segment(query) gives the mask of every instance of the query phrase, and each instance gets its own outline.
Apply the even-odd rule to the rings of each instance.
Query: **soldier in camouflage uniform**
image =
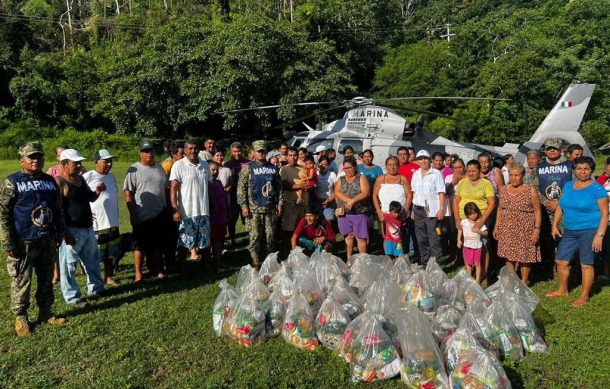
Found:
[[[16,316],[15,330],[18,336],[24,336],[30,333],[27,311],[30,304],[30,294],[33,270],[36,272],[37,280],[36,302],[39,308],[38,321],[60,326],[66,320],[54,316],[51,312],[54,296],[52,284],[53,269],[58,245],[63,239],[64,231],[64,221],[58,188],[53,178],[42,171],[44,163],[44,153],[40,143],[26,143],[19,151],[22,170],[7,177],[0,187],[0,242],[7,257],[7,268],[11,281],[11,309]]]
[[[281,209],[280,201],[281,195],[281,182],[276,168],[266,160],[267,148],[266,142],[262,140],[253,142],[256,159],[242,169],[238,182],[237,193],[237,199],[242,215],[246,220],[246,227],[249,232],[249,242],[248,249],[251,255],[253,265],[258,268],[264,255],[274,249],[276,244],[274,234]],[[263,236],[266,245],[262,246]],[[263,246],[267,250],[262,250]]]

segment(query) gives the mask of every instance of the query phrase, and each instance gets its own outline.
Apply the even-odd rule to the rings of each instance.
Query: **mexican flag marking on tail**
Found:
[[[561,107],[570,108],[568,107],[573,107],[573,101],[569,100],[571,101],[562,101],[561,103]]]

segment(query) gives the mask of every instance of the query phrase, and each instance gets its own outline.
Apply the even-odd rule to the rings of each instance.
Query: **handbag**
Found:
[[[345,215],[345,208],[343,207],[339,207],[335,209],[335,213],[334,211],[336,217],[341,217]]]

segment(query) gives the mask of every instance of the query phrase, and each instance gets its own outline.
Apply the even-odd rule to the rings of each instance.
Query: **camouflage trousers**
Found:
[[[53,239],[38,239],[40,240],[26,241],[22,242],[17,251],[18,258],[7,256],[7,268],[11,281],[10,294],[11,292],[11,309],[14,314],[18,316],[27,316],[27,311],[30,305],[30,295],[33,273],[35,271],[37,280],[36,301],[40,311],[45,310],[49,311],[54,301],[54,297],[52,281],[54,264],[57,254],[56,241]]]
[[[255,265],[258,265],[262,259],[263,260],[266,255],[274,250],[276,245],[276,241],[275,232],[277,224],[277,215],[274,211],[269,213],[253,213],[251,218],[246,220],[246,228],[249,233],[249,240],[248,249]],[[265,245],[263,247],[263,240]]]

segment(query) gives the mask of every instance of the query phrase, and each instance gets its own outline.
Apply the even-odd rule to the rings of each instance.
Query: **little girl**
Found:
[[[485,224],[480,229],[474,226],[481,216],[481,212],[477,205],[473,202],[468,202],[464,208],[464,212],[466,219],[461,220],[461,229],[458,229],[457,246],[459,248],[463,246],[463,254],[466,270],[469,276],[472,276],[472,267],[474,264],[476,271],[476,282],[480,284],[482,272],[480,261],[481,261],[482,249],[483,244],[481,237],[486,237],[488,234]]]
[[[312,157],[306,157],[305,162],[305,167],[299,170],[299,178],[293,181],[297,184],[305,183],[311,188],[315,188],[317,184],[317,174],[315,165]],[[296,193],[297,197],[296,204],[299,205],[304,203],[302,198],[303,194],[303,190],[297,190]]]

